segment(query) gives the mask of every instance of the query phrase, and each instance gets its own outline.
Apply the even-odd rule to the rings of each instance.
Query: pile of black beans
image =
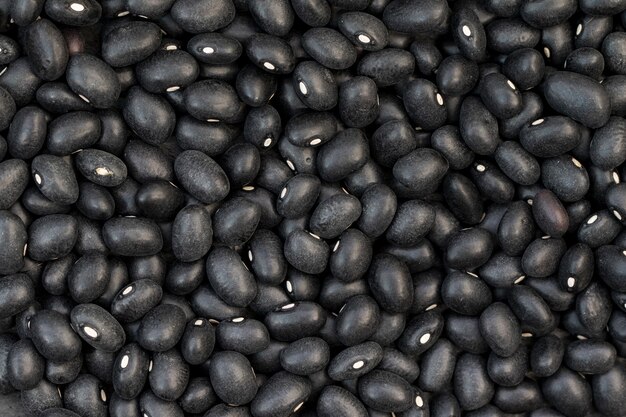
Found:
[[[626,416],[626,182],[626,0],[0,0],[0,394],[19,391],[24,408],[37,417],[283,417]]]

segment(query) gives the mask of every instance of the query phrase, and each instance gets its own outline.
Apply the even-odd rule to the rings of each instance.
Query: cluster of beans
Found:
[[[626,416],[626,182],[626,0],[0,0],[0,394],[19,390],[24,407],[35,417],[289,417],[412,417],[495,416]]]

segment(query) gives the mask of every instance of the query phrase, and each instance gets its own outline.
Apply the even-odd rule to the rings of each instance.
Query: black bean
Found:
[[[381,236],[391,223],[395,215],[397,207],[397,199],[395,195],[389,187],[383,184],[375,184],[368,187],[363,194],[361,198],[362,208],[362,213],[357,224],[359,229],[371,238]]]
[[[407,325],[404,331],[397,342],[398,349],[407,355],[414,356],[418,355],[428,350],[440,338],[444,325],[444,319],[440,313],[434,310],[430,310],[415,316]]]
[[[29,227],[29,236],[27,246],[27,253],[32,259],[42,261],[57,259],[65,256],[70,253],[76,242],[78,234],[78,227],[77,220],[69,215],[61,214],[55,214],[37,218]]]
[[[13,20],[17,25],[21,26],[25,26],[30,23],[35,21],[41,12],[43,8],[44,2],[40,1],[33,0],[19,4],[11,4],[10,9],[11,15]]]
[[[270,377],[259,389],[258,393],[250,405],[250,409],[253,415],[259,417],[267,417],[271,416],[282,417],[286,417],[290,415],[295,411],[299,410],[307,399],[311,392],[311,385],[309,381],[302,377],[285,372],[279,372]]]
[[[218,399],[213,389],[208,377],[198,377],[190,379],[190,380],[185,391],[179,400],[180,405],[183,410],[188,413],[203,413],[216,403]]]
[[[138,330],[138,343],[145,349],[156,352],[163,352],[170,349],[177,344],[184,332],[185,316],[183,309],[172,304],[161,304],[144,314]]]
[[[207,258],[206,263],[207,276],[211,285],[220,298],[230,305],[238,307],[245,307],[255,298],[257,289],[254,278],[238,254],[234,250],[224,247],[219,247],[212,250]]]
[[[409,82],[405,87],[403,97],[405,107],[409,116],[416,124],[421,129],[430,130],[434,130],[442,126],[445,122],[447,116],[444,97],[437,90],[436,86],[428,80],[422,79],[417,79]]]
[[[63,402],[59,388],[44,379],[42,379],[34,388],[22,391],[20,397],[25,410],[31,413],[38,415],[42,414],[46,409],[59,408],[63,406]]]
[[[121,88],[119,82],[115,73],[110,66],[95,56],[86,54],[79,54],[71,57],[67,67],[67,78],[68,84],[72,90],[88,103],[97,108],[108,108],[113,106],[119,97]]]
[[[130,400],[137,397],[142,391],[147,379],[149,366],[149,355],[136,343],[131,343],[120,350],[115,361],[112,374],[112,381],[115,392],[119,397],[126,400]]]
[[[521,335],[520,324],[509,307],[500,301],[492,304],[484,310],[480,317],[480,331],[491,349],[500,356],[507,357],[512,355],[519,347],[521,340]]]
[[[459,128],[462,137],[466,145],[474,152],[481,155],[489,155],[494,153],[500,142],[498,136],[498,125],[496,119],[482,103],[477,97],[466,97],[461,106],[459,118],[460,122]]]
[[[508,304],[514,313],[519,319],[522,331],[527,335],[527,332],[534,336],[542,336],[553,330],[556,326],[556,319],[547,304],[543,299],[535,290],[528,286],[524,285],[515,285],[509,291],[507,295]]]
[[[415,68],[415,59],[412,54],[402,49],[390,48],[385,49],[368,53],[359,61],[357,68],[358,75],[369,77],[380,87],[385,87],[395,85],[407,80],[413,72]]]
[[[12,345],[7,359],[8,377],[11,384],[16,390],[28,390],[36,387],[44,376],[45,360],[37,351],[35,347],[31,341],[27,339],[23,339]]]
[[[102,308],[94,304],[80,304],[73,309],[71,313],[71,318],[72,326],[87,343],[98,349],[111,352],[117,351],[124,345],[125,339],[125,335],[123,329],[117,320]]]
[[[235,197],[224,202],[214,215],[213,222],[213,233],[215,238],[219,241],[231,247],[240,246],[247,242],[255,232],[259,222],[261,214],[260,209],[257,204],[241,197]]]
[[[413,1],[402,1],[396,0],[389,3],[384,9],[383,20],[387,27],[394,31],[413,33],[437,32],[444,29],[450,14],[450,10],[445,2],[437,0],[425,2]]]
[[[163,243],[162,234],[156,223],[151,220],[145,218],[127,217],[119,217],[111,219],[104,223],[102,230],[104,241],[110,251],[115,254],[125,256],[144,256],[156,254],[161,250]]]
[[[438,152],[432,149],[424,148],[419,148],[401,158],[394,164],[393,171],[394,177],[403,185],[407,187],[416,193],[426,195],[432,193],[439,185],[448,170],[448,163],[444,157]]]
[[[151,369],[149,368],[148,382],[153,393],[160,398],[167,401],[175,401],[183,394],[187,386],[189,379],[189,366],[183,359],[180,353],[175,348],[164,352],[157,352],[152,356],[151,365]]]
[[[379,411],[388,412],[398,412],[403,411],[409,408],[414,399],[412,388],[404,379],[397,375],[387,371],[373,370],[358,380],[358,392],[361,399],[366,405]]]
[[[297,375],[310,375],[325,368],[329,361],[330,357],[330,350],[328,344],[322,339],[314,337],[304,338],[292,343],[281,352],[280,356],[281,366],[286,370]]]
[[[326,268],[330,253],[330,249],[327,243],[318,236],[303,230],[296,230],[289,235],[285,241],[284,248],[285,257],[289,264],[303,272],[313,274],[322,273]]]
[[[489,376],[498,386],[513,387],[520,385],[523,382],[525,374],[529,368],[529,360],[526,346],[521,346],[514,354],[507,358],[501,357],[492,352],[489,356],[487,364],[487,371]]]
[[[124,119],[132,130],[143,140],[150,145],[157,145],[166,141],[173,132],[175,123],[175,118],[174,111],[165,99],[153,94],[147,92],[139,87],[134,87],[129,90],[126,102],[123,108]]]
[[[102,57],[108,64],[114,67],[122,67],[136,64],[147,58],[159,48],[162,36],[158,26],[151,22],[133,21],[122,24],[108,32],[105,36],[102,43]]]
[[[31,171],[36,184],[42,194],[52,201],[62,204],[74,204],[78,198],[79,192],[77,180],[74,172],[68,161],[60,157],[45,154],[43,155],[37,155],[33,160],[31,166]]]
[[[458,269],[473,269],[479,267],[487,261],[493,250],[493,237],[489,232],[481,228],[472,228],[462,230],[452,236],[449,241],[446,254],[446,262],[451,268]]]
[[[597,128],[603,126],[609,120],[610,112],[610,103],[605,89],[596,81],[586,76],[571,72],[563,71],[559,71],[547,77],[544,86],[544,95],[549,105],[558,111],[580,122],[584,125],[591,128]],[[577,103],[579,99],[584,99],[588,104],[583,110]]]
[[[0,235],[4,236],[5,242],[0,249],[0,273],[5,274],[13,274],[18,272],[24,265],[24,258],[27,248],[26,244],[28,238],[25,226],[20,218],[9,211],[0,210]]]
[[[246,45],[246,53],[249,59],[258,67],[266,72],[273,74],[288,74],[292,72],[296,64],[296,60],[291,46],[283,39],[269,34],[257,33],[251,37]]]
[[[506,54],[522,48],[533,48],[540,42],[540,31],[528,25],[522,20],[518,18],[508,18],[504,19],[495,19],[487,25],[485,29],[487,38],[487,42],[491,49],[497,52]]]
[[[336,385],[329,385],[323,389],[317,401],[317,412],[320,417],[329,417],[334,416],[337,412],[356,417],[365,417],[369,415],[365,407],[358,398],[349,391]]]
[[[365,295],[356,295],[349,298],[339,311],[337,318],[336,329],[337,338],[344,346],[352,346],[363,342],[372,336],[380,320],[380,310],[377,303],[372,297]]]
[[[592,386],[594,402],[599,411],[607,415],[617,415],[622,411],[624,400],[619,394],[619,388],[624,386],[625,376],[624,368],[620,365],[615,365],[608,371],[600,375],[594,375],[592,382]]]
[[[545,236],[544,237],[536,239],[529,244],[523,254],[522,259],[522,268],[527,275],[535,277],[546,277],[557,271],[560,260],[567,248],[565,243],[562,239]]]
[[[194,2],[186,0],[176,0],[171,9],[171,15],[175,22],[184,30],[191,33],[213,32],[226,26],[233,21],[235,14],[235,8],[232,0],[220,0],[216,2],[210,1],[198,2]]]
[[[453,380],[455,394],[461,407],[465,410],[475,410],[485,405],[490,401],[494,394],[495,389],[487,373],[487,365],[486,361],[483,357],[464,352],[457,360]]]
[[[176,175],[184,189],[188,191],[194,197],[205,203],[212,203],[222,200],[228,193],[230,189],[230,185],[227,176],[219,165],[212,159],[199,151],[189,150],[181,153],[176,159],[174,168],[176,172]]]
[[[311,57],[324,66],[330,69],[337,69],[335,70],[347,69],[355,63],[357,56],[356,51],[354,47],[347,38],[337,31],[329,28],[312,28],[305,32],[302,37],[302,45],[305,50]]]
[[[492,298],[491,293],[488,287],[481,279],[469,274],[455,271],[447,275],[442,284],[441,291],[441,295],[444,303],[454,311],[461,314],[474,315],[480,314],[491,302]]]
[[[56,361],[66,361],[76,357],[81,352],[81,344],[80,339],[70,326],[69,319],[57,312],[50,310],[40,310],[30,319],[30,325],[32,340],[36,348],[46,359]]]
[[[294,341],[300,338],[310,336],[316,336],[326,321],[327,314],[321,306],[313,302],[302,301],[304,302],[291,303],[286,304],[266,315],[264,322],[271,336],[276,339],[282,341]]]
[[[542,386],[542,390],[545,400],[559,411],[567,415],[576,416],[581,416],[586,414],[591,408],[592,396],[591,388],[588,382],[579,374],[565,367],[561,367],[556,373],[544,380]],[[566,393],[575,394],[575,396],[564,396]]]
[[[79,355],[73,359],[63,362],[59,362],[47,361],[46,364],[45,375],[48,380],[54,384],[67,384],[76,379],[80,372],[83,364],[83,357]]]
[[[139,407],[140,413],[137,415],[160,416],[183,417],[184,413],[180,406],[175,402],[166,401],[161,399],[155,395],[149,390],[144,390],[139,397]]]

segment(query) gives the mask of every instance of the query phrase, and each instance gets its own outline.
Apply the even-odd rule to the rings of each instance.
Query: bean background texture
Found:
[[[0,0],[0,395],[19,395],[25,412],[34,417],[479,417],[626,417],[626,137],[626,0]]]

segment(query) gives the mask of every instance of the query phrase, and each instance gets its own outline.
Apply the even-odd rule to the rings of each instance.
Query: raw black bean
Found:
[[[438,339],[443,331],[444,323],[444,319],[440,313],[434,310],[430,310],[415,316],[407,325],[404,331],[397,342],[398,349],[404,353],[411,356],[416,356],[428,350]]]
[[[108,64],[114,67],[123,67],[136,64],[146,59],[159,48],[162,36],[158,26],[152,22],[132,21],[119,25],[107,33],[102,42],[102,57]]]
[[[596,81],[586,76],[572,72],[564,71],[558,71],[548,76],[544,84],[544,95],[549,105],[556,110],[580,122],[584,125],[591,128],[598,128],[607,123],[610,115],[610,104],[607,93],[603,86]],[[579,100],[583,100],[588,104],[583,108],[579,107]]]
[[[61,32],[52,22],[46,19],[39,19],[28,26],[25,46],[28,51],[28,56],[34,73],[40,78],[47,81],[52,81],[61,77],[65,71],[69,56],[68,48]]]
[[[535,290],[528,286],[524,285],[514,285],[507,294],[507,300],[510,307],[520,321],[521,328],[524,333],[529,333],[535,336],[542,336],[553,330],[556,325],[556,320],[548,305]]]
[[[54,361],[66,361],[75,358],[81,351],[81,343],[80,339],[70,326],[69,319],[56,311],[48,310],[40,310],[30,319],[30,327],[32,340],[36,348],[46,359]]]
[[[181,153],[176,159],[174,168],[178,179],[185,190],[201,201],[208,204],[222,200],[228,193],[230,189],[228,178],[220,166],[212,159],[199,151],[189,150]]]
[[[233,2],[229,0],[194,2],[186,0],[176,0],[171,9],[171,15],[175,22],[184,30],[191,33],[213,32],[226,26],[233,21],[235,14],[235,8]]]
[[[462,230],[452,236],[449,241],[446,254],[446,263],[452,268],[470,270],[479,267],[487,261],[493,250],[493,237],[489,232],[481,228],[471,228]]]
[[[25,226],[20,218],[11,212],[4,210],[0,210],[0,234],[6,240],[0,249],[0,273],[5,274],[13,274],[18,272],[24,265],[24,258],[27,248],[26,244],[28,238]],[[12,296],[5,301],[7,302],[14,297]]]
[[[216,334],[217,342],[222,349],[236,351],[246,355],[254,354],[263,350],[269,345],[270,339],[268,331],[264,324],[257,320],[238,317],[232,319],[223,321],[218,325]]]
[[[76,379],[80,372],[83,364],[83,357],[79,355],[75,358],[65,362],[59,362],[47,361],[45,372],[46,379],[55,384],[66,384]]]
[[[138,331],[138,343],[145,349],[156,352],[163,352],[171,348],[176,345],[184,333],[185,315],[183,310],[175,305],[171,304],[161,304],[146,313],[142,319]]]
[[[356,50],[349,40],[338,31],[328,28],[311,28],[302,35],[302,46],[311,57],[324,66],[330,69],[340,70],[349,68],[355,63],[357,56]]]
[[[365,417],[369,415],[363,403],[354,395],[350,391],[335,385],[328,385],[322,391],[317,402],[317,412],[320,417],[329,417],[334,416],[337,412],[356,417]]]
[[[121,89],[120,84],[115,73],[111,67],[103,61],[93,55],[83,54],[71,56],[67,68],[67,78],[68,84],[72,90],[88,103],[97,108],[108,108],[113,106],[119,97]]]
[[[71,313],[71,318],[72,326],[85,341],[97,349],[113,352],[117,351],[124,345],[125,339],[125,335],[122,327],[115,318],[102,308],[94,304],[80,304],[73,309]]]
[[[46,409],[59,408],[63,406],[63,402],[59,388],[44,379],[42,379],[34,388],[22,391],[20,397],[21,397],[21,401],[26,411],[38,415],[42,414]]]
[[[31,166],[31,170],[35,183],[43,195],[54,202],[62,204],[74,204],[78,198],[79,192],[78,185],[74,171],[68,161],[63,158],[51,155],[37,155],[33,160]]]
[[[509,307],[500,301],[492,304],[484,310],[480,317],[480,332],[493,352],[500,356],[507,357],[512,355],[518,348],[521,342],[521,335],[520,324]]]
[[[221,299],[230,305],[238,307],[245,307],[253,300],[256,295],[257,289],[253,276],[238,254],[234,250],[223,247],[219,247],[212,250],[207,258],[206,263],[207,276],[211,285]]]
[[[486,53],[487,40],[485,30],[479,18],[475,12],[469,8],[461,8],[452,18],[452,25],[451,30],[456,44],[463,55],[468,59],[475,62],[484,60]]]
[[[8,377],[11,384],[16,390],[28,390],[36,387],[44,376],[45,360],[37,351],[35,347],[31,341],[27,339],[23,339],[12,345],[7,359]]]
[[[395,31],[413,33],[438,32],[445,28],[450,12],[448,6],[444,1],[436,0],[431,0],[426,2],[394,0],[387,5],[384,10],[383,19],[388,28]]]
[[[302,230],[296,230],[289,235],[285,241],[284,248],[285,257],[289,264],[303,272],[313,274],[317,274],[323,272],[326,268],[330,252],[328,244],[319,237],[309,232]]]
[[[209,378],[205,377],[198,377],[190,379],[190,380],[185,391],[179,400],[180,405],[183,410],[188,413],[202,413],[206,411],[217,402],[217,397],[211,385]]]
[[[77,240],[78,234],[78,223],[76,219],[70,215],[60,214],[54,214],[37,218],[30,226],[28,231],[29,235],[27,246],[27,253],[32,259],[40,261],[45,261],[57,259],[65,256],[69,254],[73,248]]]
[[[176,401],[183,393],[187,386],[189,379],[189,366],[183,359],[180,353],[175,348],[164,352],[157,352],[152,357],[148,378],[150,387],[153,393],[160,398],[167,401]]]
[[[291,46],[283,39],[269,34],[257,33],[250,38],[246,45],[246,53],[248,57],[256,66],[265,71],[272,74],[288,74],[292,72],[296,64],[296,60]]]
[[[371,238],[374,238],[382,235],[392,222],[397,208],[397,200],[396,196],[390,188],[383,184],[373,184],[366,189],[361,197],[362,213],[357,224],[359,229]]]
[[[256,230],[260,219],[261,214],[259,206],[251,201],[241,197],[235,197],[224,202],[216,212],[213,219],[213,235],[219,241],[231,247],[240,246],[246,243],[252,236]]]
[[[414,399],[411,387],[404,379],[397,375],[387,371],[373,370],[358,380],[358,392],[360,397],[364,404],[379,411],[388,412],[398,412],[403,411],[409,408]]]
[[[308,379],[282,371],[277,373],[272,376],[260,387],[257,395],[251,403],[250,408],[253,415],[257,417],[267,417],[271,416],[282,417],[286,417],[290,415],[295,411],[299,410],[307,399],[311,392],[311,385]]]
[[[556,272],[561,258],[567,249],[565,242],[561,239],[548,236],[536,239],[529,244],[523,254],[522,259],[522,268],[527,275],[535,277],[546,277]]]
[[[164,50],[158,51],[136,66],[137,80],[144,89],[151,93],[172,93],[186,87],[197,79],[199,72],[198,64],[195,59],[188,53],[184,51],[176,49],[177,50]],[[155,122],[159,122],[158,118]]]
[[[352,346],[363,342],[372,336],[375,331],[380,319],[380,310],[375,300],[371,297],[367,295],[356,295],[349,298],[339,311],[337,318],[336,329],[337,338],[344,346]]]
[[[385,49],[368,53],[358,62],[357,71],[359,75],[370,77],[379,87],[385,87],[395,85],[407,80],[411,75],[415,68],[415,58],[408,52],[402,49],[390,48]]]
[[[319,305],[313,302],[302,301],[304,302],[291,303],[286,304],[266,315],[264,322],[271,336],[280,341],[294,341],[300,338],[310,336],[316,336],[325,323],[327,316],[326,311]]]
[[[161,399],[155,395],[149,390],[144,390],[139,398],[139,407],[141,415],[145,414],[149,416],[160,416],[183,417],[184,413],[180,406],[175,402],[166,401]]]
[[[556,373],[544,380],[542,387],[542,391],[547,402],[558,410],[567,415],[576,416],[581,416],[586,414],[591,408],[592,396],[591,388],[588,382],[579,374],[565,367],[561,367]],[[575,396],[569,397],[564,396],[567,393],[575,394]]]
[[[137,397],[142,391],[147,379],[149,366],[149,355],[136,343],[131,343],[120,350],[118,354],[113,368],[112,381],[115,393],[123,399],[130,400]]]
[[[442,284],[441,289],[441,295],[445,304],[454,311],[461,314],[472,315],[477,315],[492,302],[491,292],[488,287],[480,278],[469,274],[455,271],[447,275]]]
[[[286,370],[297,375],[310,375],[325,368],[329,361],[330,355],[330,350],[328,344],[322,339],[314,337],[304,338],[292,343],[281,352],[280,356],[281,366]]]
[[[486,361],[483,357],[464,352],[457,360],[453,380],[455,394],[461,407],[465,410],[475,410],[485,405],[490,401],[494,394],[494,386],[487,373],[487,365]]]
[[[108,220],[104,224],[102,230],[104,241],[110,251],[115,254],[125,256],[144,256],[156,254],[161,250],[163,243],[162,234],[156,223],[151,220],[145,218],[127,217],[119,217]]]
[[[489,155],[494,153],[500,142],[498,136],[498,125],[496,119],[479,99],[475,97],[468,96],[464,99],[460,109],[459,120],[460,121],[459,128],[462,137],[466,145],[474,152],[480,155]]]
[[[165,99],[153,94],[149,93],[138,87],[132,87],[128,93],[127,99],[123,109],[124,118],[128,125],[142,140],[151,145],[158,145],[166,141],[172,133],[174,129],[175,119],[174,111]]]

